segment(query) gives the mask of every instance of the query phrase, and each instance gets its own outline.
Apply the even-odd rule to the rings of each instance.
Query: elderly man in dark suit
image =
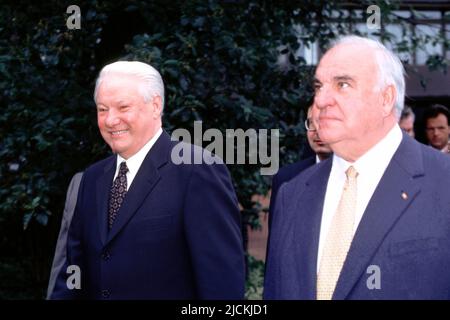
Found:
[[[94,164],[85,170],[80,186],[76,207],[67,242],[67,260],[57,279],[52,299],[242,299],[244,295],[245,276],[244,260],[239,211],[235,194],[226,165],[210,160],[212,156],[200,148],[189,145],[182,152],[190,152],[191,158],[199,156],[206,160],[200,164],[181,163],[174,161],[172,149],[178,142],[172,142],[168,134],[161,129],[164,98],[164,86],[160,75],[152,66],[139,62],[120,61],[103,67],[97,80],[94,96],[96,102],[98,123],[101,135],[111,148],[115,155]],[[78,271],[81,283],[71,282]]]
[[[333,157],[311,167],[281,186],[277,198],[265,279],[264,298],[271,299],[450,299],[450,293],[450,181],[450,161],[449,157],[415,141],[399,128],[397,120],[403,106],[405,85],[402,64],[396,56],[379,42],[355,36],[347,36],[337,41],[323,56],[316,71],[314,108],[318,111],[318,131],[321,139],[332,148]]]

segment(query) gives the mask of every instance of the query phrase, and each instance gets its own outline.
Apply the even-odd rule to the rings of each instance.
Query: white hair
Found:
[[[405,86],[405,80],[404,76],[405,72],[402,63],[395,53],[388,49],[379,41],[354,35],[348,35],[340,38],[333,42],[331,48],[342,44],[359,45],[364,45],[374,49],[374,51],[379,72],[379,89],[380,89],[388,85],[393,85],[396,90],[396,97],[394,106],[395,106],[397,119],[399,119],[404,106]]]
[[[161,97],[162,104],[162,108],[164,108],[164,84],[160,73],[154,68],[148,64],[137,61],[118,61],[107,65],[102,68],[96,81],[94,96],[94,100],[96,101],[98,89],[105,77],[112,74],[119,74],[133,76],[142,81],[139,89],[146,103],[150,102],[152,97],[157,96]]]

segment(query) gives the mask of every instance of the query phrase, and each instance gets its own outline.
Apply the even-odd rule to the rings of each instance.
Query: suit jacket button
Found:
[[[108,290],[102,290],[102,297],[105,298],[109,298],[110,296],[110,291]]]

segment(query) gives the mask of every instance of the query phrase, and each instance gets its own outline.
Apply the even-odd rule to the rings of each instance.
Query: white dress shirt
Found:
[[[442,153],[449,153],[450,151],[450,139],[447,144],[440,150]]]
[[[118,154],[117,157],[116,169],[113,181],[118,175],[121,162],[126,161],[127,167],[128,167],[128,171],[126,175],[127,177],[127,191],[128,191],[140,167],[146,156],[154,144],[162,133],[161,127],[154,136],[135,154],[129,158],[125,159]]]
[[[316,153],[315,160],[315,164],[317,164],[321,162],[321,161],[317,154]]]
[[[323,251],[327,235],[334,215],[338,206],[346,179],[345,171],[352,165],[358,173],[357,180],[357,199],[355,219],[353,233],[355,233],[370,200],[385,171],[402,140],[402,132],[399,126],[396,124],[387,135],[361,157],[353,163],[348,162],[334,154],[331,171],[328,181],[323,208],[321,225],[319,243],[319,248],[317,264],[317,272],[318,272]]]

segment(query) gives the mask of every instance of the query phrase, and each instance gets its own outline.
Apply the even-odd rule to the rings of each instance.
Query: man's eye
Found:
[[[124,106],[120,106],[120,110],[123,111],[125,111],[130,107],[126,105],[122,105]]]
[[[315,84],[314,87],[314,91],[316,91],[316,92],[320,90],[322,86],[319,84]]]
[[[338,84],[339,88],[346,88],[350,86],[349,83],[345,82],[339,82]]]
[[[100,113],[108,111],[104,108],[98,108],[97,111]]]

